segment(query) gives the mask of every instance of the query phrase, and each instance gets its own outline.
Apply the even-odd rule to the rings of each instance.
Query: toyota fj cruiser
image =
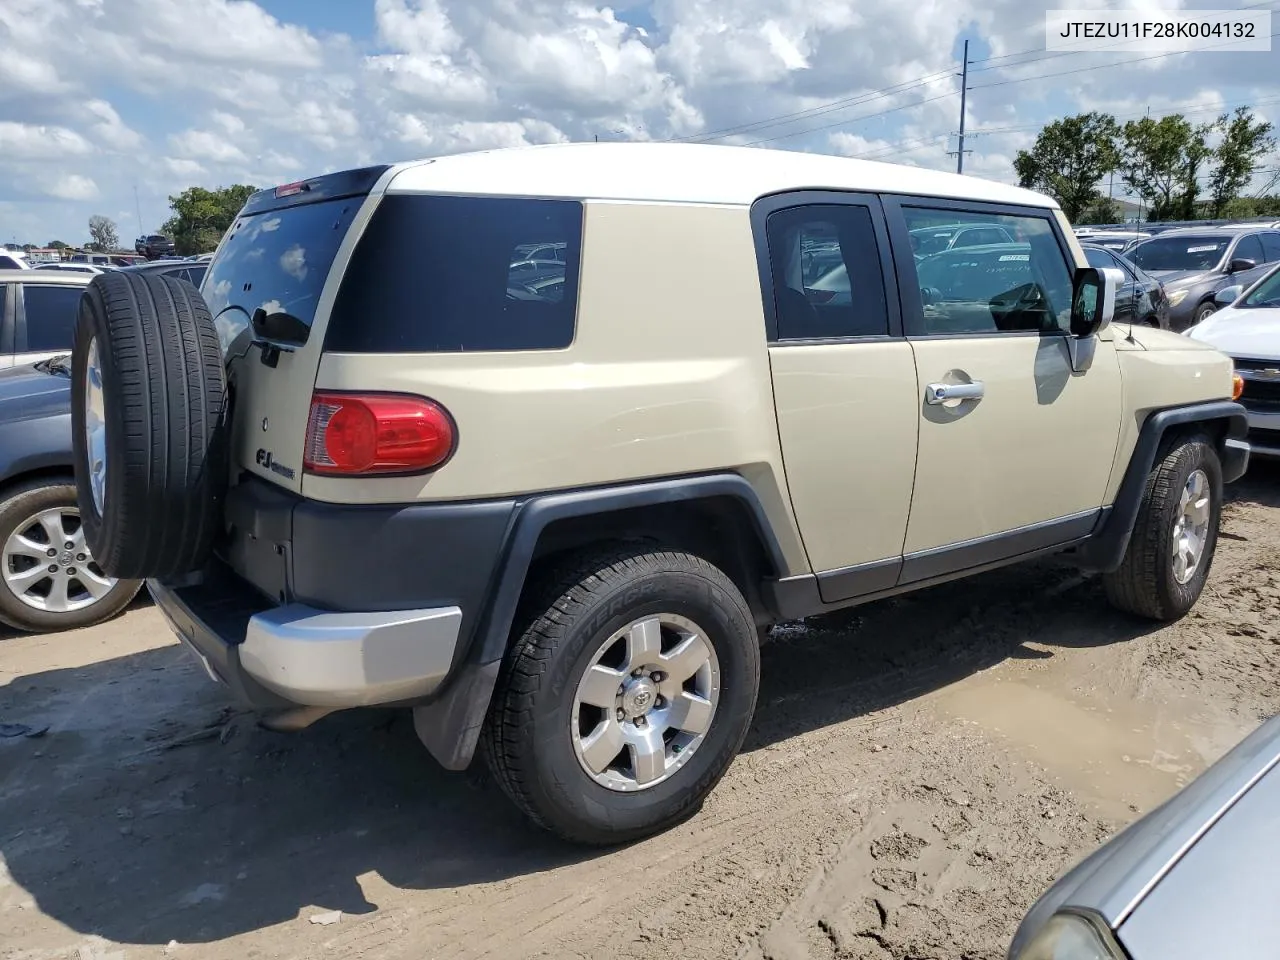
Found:
[[[301,725],[324,711],[369,705],[411,706],[418,736],[446,768],[466,768],[479,744],[504,790],[535,822],[577,842],[611,843],[658,831],[695,811],[740,749],[756,702],[764,628],[1054,552],[1102,575],[1116,607],[1162,621],[1182,616],[1198,598],[1214,555],[1224,483],[1241,475],[1249,456],[1228,358],[1183,336],[1111,324],[1116,275],[1089,268],[1061,212],[1044,196],[980,180],[884,164],[752,149],[666,144],[584,144],[501,150],[326,175],[254,194],[225,236],[199,292],[170,278],[120,272],[95,277],[80,306],[73,357],[77,486],[89,545],[109,576],[146,579],[160,609],[214,678],[282,724]],[[990,226],[1000,242],[915,258],[912,231],[957,223]],[[533,246],[563,252],[542,264],[556,282],[528,283],[510,273]]]

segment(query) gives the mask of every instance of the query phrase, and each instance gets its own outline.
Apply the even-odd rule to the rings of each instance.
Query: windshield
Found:
[[[288,207],[240,217],[231,228],[226,243],[209,266],[201,289],[214,317],[224,351],[257,310],[288,313],[310,328],[315,318],[315,310],[332,262],[363,197],[354,197]]]
[[[1235,306],[1239,307],[1273,307],[1280,307],[1280,270],[1276,270],[1256,287],[1254,291]]]
[[[1155,238],[1141,243],[1133,248],[1126,254],[1129,259],[1145,270],[1208,270],[1218,265],[1229,243],[1229,237],[1175,237]]]

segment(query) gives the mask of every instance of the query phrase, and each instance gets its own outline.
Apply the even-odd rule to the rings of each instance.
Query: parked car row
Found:
[[[172,276],[199,287],[208,263],[176,258],[122,268],[61,263],[62,269],[0,269],[0,623],[27,630],[46,631],[83,627],[110,617],[128,605],[140,587],[140,581],[118,581],[105,575],[95,564],[81,532],[72,471],[72,446],[70,422],[69,358],[76,315],[82,293],[96,275],[112,269]]]
[[[1100,229],[1089,227],[1075,227],[1077,239],[1089,248],[1105,250],[1123,258],[1128,268],[1137,267],[1161,284],[1167,302],[1168,328],[1180,332],[1202,321],[1219,309],[1218,292],[1226,287],[1248,287],[1261,278],[1272,264],[1280,263],[1280,222],[1221,223],[1205,225],[1143,224],[1142,229]]]

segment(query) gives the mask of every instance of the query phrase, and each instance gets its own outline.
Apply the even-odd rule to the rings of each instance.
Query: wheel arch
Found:
[[[415,709],[415,725],[420,739],[443,766],[456,770],[469,766],[493,693],[499,666],[508,649],[517,606],[531,574],[537,566],[578,547],[609,540],[645,539],[694,552],[720,567],[741,588],[759,623],[768,617],[758,588],[761,578],[782,575],[787,570],[784,554],[758,494],[744,477],[735,473],[721,473],[543,495],[520,502],[509,522],[506,544],[488,589],[486,611],[476,627],[468,653],[438,698]]]
[[[1075,555],[1083,569],[1104,572],[1114,571],[1120,566],[1134,528],[1148,476],[1158,460],[1181,438],[1198,433],[1207,433],[1217,448],[1222,462],[1224,483],[1236,480],[1244,473],[1248,462],[1248,449],[1245,439],[1248,428],[1247,414],[1243,406],[1233,401],[1213,401],[1157,410],[1150,413],[1144,421],[1115,498],[1101,527]]]

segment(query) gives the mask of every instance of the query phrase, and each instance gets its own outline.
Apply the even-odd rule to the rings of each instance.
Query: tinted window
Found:
[[[1054,332],[1069,330],[1072,292],[1072,271],[1047,217],[982,214],[968,214],[967,219],[995,227],[1015,242],[954,249],[925,256],[915,263],[923,306],[923,332],[927,334],[957,334],[1037,331]],[[913,230],[941,217],[956,218],[953,212],[916,207],[902,208],[908,227]]]
[[[22,269],[21,265],[14,258],[7,256],[0,256],[0,269]]]
[[[1009,242],[1010,238],[1003,230],[992,228],[983,228],[964,231],[957,240],[956,246],[975,246],[996,243]]]
[[[231,307],[244,311],[236,320],[217,323],[224,336],[232,326],[245,324],[259,306],[269,312],[286,312],[309,327],[314,319],[315,308],[334,256],[363,198],[349,198],[294,206],[240,217],[231,228],[227,241],[216,259],[208,266],[208,282],[204,295],[214,319]]]
[[[26,325],[26,351],[35,352],[70,349],[78,305],[84,288],[78,285],[70,286],[47,286],[23,284]]]
[[[1127,257],[1144,270],[1157,271],[1209,270],[1218,265],[1229,243],[1229,238],[1210,236],[1159,237],[1144,241],[1127,252]]]
[[[1265,262],[1265,258],[1262,245],[1258,235],[1251,234],[1241,238],[1232,254],[1232,259],[1245,259],[1252,260],[1256,265]]]
[[[870,210],[862,205],[811,205],[774,212],[767,220],[766,228],[779,340],[796,340],[888,335],[889,327],[886,295],[879,251]]]
[[[326,349],[349,352],[440,352],[557,349],[569,346],[574,336],[583,210],[578,201],[407,195],[394,195],[383,198],[358,244],[340,288],[326,335]],[[564,261],[552,259],[555,244],[564,246]]]
[[[206,273],[207,267],[203,266],[191,267],[186,272],[187,278],[193,286],[200,287]]]
[[[1111,256],[1104,250],[1092,247],[1088,247],[1083,250],[1087,261],[1091,267],[1100,269],[1114,266],[1115,262]]]
[[[1264,253],[1265,261],[1269,263],[1280,261],[1280,234],[1273,233],[1261,234],[1261,239]]]

